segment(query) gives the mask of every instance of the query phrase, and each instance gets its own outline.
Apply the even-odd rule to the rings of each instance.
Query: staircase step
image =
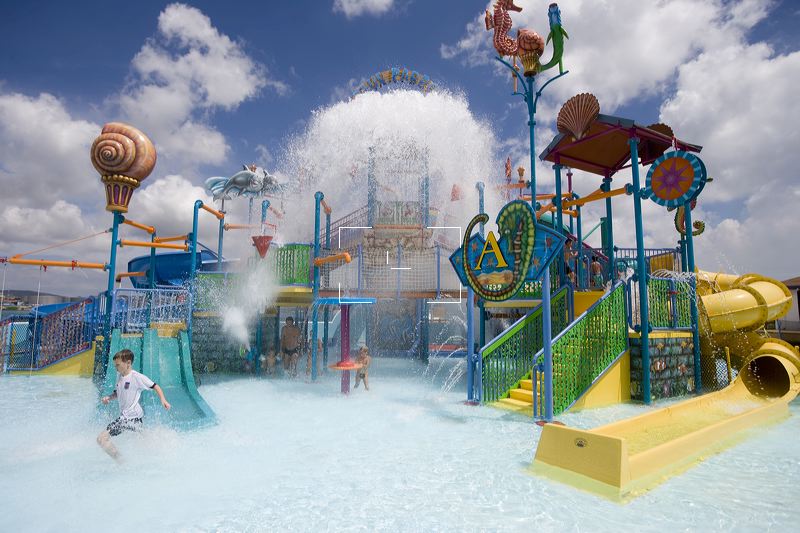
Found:
[[[520,388],[526,390],[533,391],[532,387],[533,383],[531,379],[524,379],[520,381]]]
[[[512,389],[510,393],[511,398],[519,401],[523,401],[532,404],[533,402],[533,395],[532,390],[520,389]]]
[[[503,398],[494,404],[500,407],[518,412],[528,414],[532,414],[532,404],[528,402],[521,401],[510,398]]]

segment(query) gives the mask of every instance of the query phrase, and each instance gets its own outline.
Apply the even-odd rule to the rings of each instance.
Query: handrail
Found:
[[[147,232],[149,234],[155,234],[156,230],[155,227],[146,225],[126,218],[122,220],[124,225],[125,224]]]
[[[81,262],[76,260],[68,261],[35,260],[29,259],[23,259],[18,256],[13,256],[6,261],[11,264],[26,265],[45,267],[61,267],[74,269],[76,268],[105,270],[109,267],[106,264]]]
[[[553,364],[553,411],[556,415],[569,409],[603,371],[628,348],[628,330],[625,318],[625,288],[623,282],[616,282],[610,291],[591,306],[565,329],[555,336],[552,342]],[[538,376],[534,375],[534,414],[539,416],[543,402],[543,391],[536,386]],[[535,374],[542,371],[544,352],[542,348],[535,356],[536,365]]]
[[[492,402],[508,395],[510,389],[526,375],[530,373],[535,360],[534,355],[542,345],[542,305],[540,304],[484,346],[479,352],[479,378],[480,387],[479,396],[482,402]],[[569,286],[563,286],[551,299],[552,330],[557,333],[569,323]]]

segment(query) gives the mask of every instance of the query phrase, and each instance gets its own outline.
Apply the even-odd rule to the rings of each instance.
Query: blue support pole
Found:
[[[155,276],[156,254],[156,249],[151,247],[150,255],[150,259],[148,277],[148,284],[150,289],[155,289]],[[151,242],[155,242],[156,236],[155,232],[151,234]]]
[[[201,200],[197,200],[194,205],[193,215],[192,230],[190,237],[190,282],[193,286],[196,270],[196,257],[197,241],[198,225],[199,209],[204,205]]]
[[[435,244],[435,249],[436,271],[436,299],[440,299],[441,289],[441,271],[440,260],[441,252],[439,244]]]
[[[421,219],[424,227],[428,227],[430,224],[430,179],[428,169],[428,153],[426,149],[425,153],[424,164],[424,173],[422,185],[422,206],[423,211]]]
[[[687,260],[686,239],[682,237],[679,242],[681,257],[681,272],[687,272],[688,268]]]
[[[554,228],[559,234],[563,234],[563,216],[562,195],[561,171],[562,167],[560,164],[556,164],[552,166],[555,171],[555,197],[554,201],[556,206],[556,219],[554,224]],[[563,248],[556,259],[558,262],[558,266],[559,286],[563,286],[566,282],[565,260],[564,255],[564,250]]]
[[[374,225],[377,208],[377,183],[375,173],[374,146],[369,148],[367,194],[367,204],[368,208],[367,219],[367,225],[372,226]]]
[[[549,423],[553,421],[553,371],[552,346],[551,303],[550,290],[550,267],[544,269],[544,274],[542,284],[542,302],[544,365],[545,420]]]
[[[582,223],[581,206],[576,206],[576,210],[578,215],[576,223],[577,230],[576,269],[577,288],[582,289],[588,288],[587,286],[583,286],[583,248]]]
[[[528,110],[529,122],[528,120],[529,132],[530,162],[530,179],[531,201],[535,213],[536,209],[536,180],[535,157],[535,104],[534,100],[535,90],[535,76],[530,76],[525,78],[527,85],[527,91],[525,98]]]
[[[691,318],[692,326],[694,365],[695,393],[700,394],[702,387],[699,332],[698,315],[697,299],[695,269],[695,264],[693,244],[691,209],[690,203],[687,203],[684,208],[686,233],[685,238],[687,254],[687,261],[688,271],[693,274],[690,281],[693,294],[691,300]]]
[[[318,306],[314,303],[312,311],[312,320],[311,349],[311,377],[312,381],[316,381],[318,376],[317,368],[318,348],[317,342],[318,328]],[[327,334],[327,321],[324,326]]]
[[[640,180],[639,173],[638,138],[632,137],[629,141],[631,153],[631,164],[635,222],[637,254],[637,275],[639,283],[639,301],[641,329],[640,333],[642,364],[642,386],[644,403],[649,405],[651,400],[649,337],[649,315],[647,295],[648,285],[644,246]]]
[[[119,212],[113,212],[113,218],[111,244],[110,255],[108,267],[108,278],[106,298],[105,313],[103,329],[105,352],[96,354],[95,359],[95,368],[99,370],[104,378],[106,367],[104,357],[108,352],[110,346],[111,336],[111,323],[113,307],[114,293],[115,272],[119,230],[119,225],[123,222],[124,218]]]
[[[222,254],[223,250],[224,230],[225,223],[224,218],[219,220],[218,248],[217,255],[217,272],[222,272]]]
[[[466,361],[467,365],[466,371],[467,387],[467,401],[476,401],[474,377],[474,369],[476,356],[474,348],[474,308],[473,304],[474,296],[474,290],[468,286],[467,291],[466,313],[467,321],[467,357]]]
[[[261,206],[261,223],[262,225],[266,224],[267,215],[268,213],[268,209],[270,205],[270,201],[268,200],[263,200]]]
[[[314,255],[312,261],[320,256],[320,244],[319,240],[320,232],[320,214],[321,202],[324,198],[324,194],[318,190],[314,195],[315,199],[315,216],[314,239]],[[320,269],[315,263],[313,266],[313,298],[316,302],[319,293],[320,273]]]
[[[485,303],[483,299],[480,299],[478,303],[479,313],[479,346],[485,346],[486,338]],[[479,181],[476,185],[479,195],[479,214],[485,214],[484,191],[484,183]],[[485,226],[482,222],[480,225],[480,235],[485,238]]]
[[[323,364],[324,368],[327,368],[328,356],[329,329],[329,308],[326,304],[323,311]]]
[[[612,281],[615,279],[614,272],[614,249],[613,226],[612,204],[612,200],[610,197],[605,199],[606,205],[606,234],[608,238],[607,249],[605,250],[608,260],[608,280]],[[611,189],[611,177],[607,176],[603,180],[601,188],[604,192],[609,192]],[[637,180],[638,178],[638,167],[637,169]]]

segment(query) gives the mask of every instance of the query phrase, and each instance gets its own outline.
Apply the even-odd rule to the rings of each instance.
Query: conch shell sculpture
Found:
[[[123,123],[113,122],[105,125],[91,147],[91,162],[100,175],[106,189],[107,211],[126,213],[133,192],[152,171],[157,159],[155,147],[148,137],[135,127]]]
[[[559,132],[566,135],[571,135],[575,140],[579,140],[585,136],[593,122],[599,114],[600,108],[597,98],[592,93],[581,93],[571,98],[564,104],[559,112],[556,125]]]

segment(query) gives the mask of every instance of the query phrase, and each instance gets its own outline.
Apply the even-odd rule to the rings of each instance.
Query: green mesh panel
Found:
[[[543,347],[542,332],[542,306],[540,305],[494,340],[482,350],[482,402],[492,402],[508,396],[510,389],[514,388],[518,382],[531,372],[534,356]],[[568,290],[565,286],[551,298],[551,326],[552,336],[556,335],[569,324]]]

